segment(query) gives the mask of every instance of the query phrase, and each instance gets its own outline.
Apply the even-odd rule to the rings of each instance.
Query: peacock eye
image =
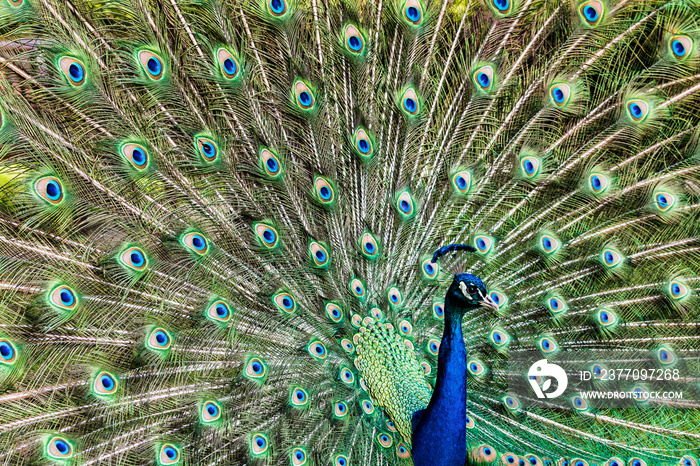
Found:
[[[164,444],[161,448],[159,456],[159,464],[167,465],[174,464],[180,461],[180,453],[178,448],[173,445],[169,444]]]
[[[238,74],[239,68],[237,61],[234,57],[227,49],[223,48],[219,48],[217,51],[216,56],[220,69],[222,75],[225,79],[232,80],[236,78]]]
[[[477,287],[474,285],[470,285],[472,284],[468,285],[467,286],[467,292],[471,295],[473,295],[477,294]]]
[[[310,110],[314,107],[315,103],[315,99],[314,94],[310,87],[304,82],[298,79],[294,84],[293,91],[295,98],[296,103],[298,107],[302,110]]]
[[[141,50],[138,54],[138,59],[143,69],[148,77],[153,80],[160,80],[164,74],[164,68],[163,63],[159,56],[152,52],[147,50]]]
[[[53,205],[59,205],[64,199],[64,191],[61,183],[58,178],[51,176],[47,176],[37,180],[34,185],[35,192],[46,202]]]
[[[279,17],[284,16],[287,10],[287,6],[284,0],[270,0],[267,4],[270,13],[275,17]]]
[[[195,136],[195,145],[199,154],[206,163],[212,163],[218,160],[219,154],[219,150],[217,144],[211,139],[206,137],[200,136]]]
[[[201,255],[205,255],[208,251],[209,248],[208,243],[204,236],[198,233],[190,233],[183,235],[180,241],[182,244],[195,253]]]

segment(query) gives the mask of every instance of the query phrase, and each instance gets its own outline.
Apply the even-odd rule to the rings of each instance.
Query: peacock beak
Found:
[[[481,302],[481,306],[492,310],[496,313],[499,309],[498,305],[494,302],[488,294],[488,293],[484,296],[479,290],[479,293],[482,299]]]

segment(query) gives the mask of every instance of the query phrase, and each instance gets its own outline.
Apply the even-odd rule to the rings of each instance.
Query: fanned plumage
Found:
[[[699,280],[700,266],[700,115],[700,9],[694,0],[459,0],[443,2],[303,0],[0,0],[0,461],[4,464],[411,464],[410,414],[428,403],[435,378],[445,311],[444,297],[454,272],[468,271],[482,279],[499,311],[468,311],[462,325],[467,351],[467,454],[472,463],[586,466],[697,465],[700,454]],[[637,369],[677,369],[683,398],[614,404],[577,397],[538,399],[528,388],[525,354],[555,361],[565,355],[581,355],[593,372],[626,364]],[[477,251],[432,263],[433,251],[449,243],[468,243]],[[630,382],[623,389],[645,389]]]

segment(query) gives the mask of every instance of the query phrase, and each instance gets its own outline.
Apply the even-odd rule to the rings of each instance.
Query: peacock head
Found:
[[[445,299],[446,309],[451,309],[457,312],[463,313],[476,308],[486,308],[494,311],[498,311],[498,306],[491,298],[488,294],[485,285],[479,277],[468,273],[455,274],[453,281],[448,290]]]
[[[492,300],[487,291],[486,287],[480,278],[474,275],[467,273],[455,274],[453,281],[448,290],[445,298],[446,310],[462,314],[470,310],[480,308],[486,308],[494,311],[498,311],[498,305]],[[464,244],[450,244],[439,249],[435,252],[431,261],[434,263],[442,256],[451,252],[462,251],[475,252],[475,248],[470,245]]]

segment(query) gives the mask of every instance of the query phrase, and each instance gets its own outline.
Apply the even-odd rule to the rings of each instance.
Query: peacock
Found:
[[[689,0],[0,0],[0,463],[7,465],[365,465],[698,466],[700,452],[700,3]]]

